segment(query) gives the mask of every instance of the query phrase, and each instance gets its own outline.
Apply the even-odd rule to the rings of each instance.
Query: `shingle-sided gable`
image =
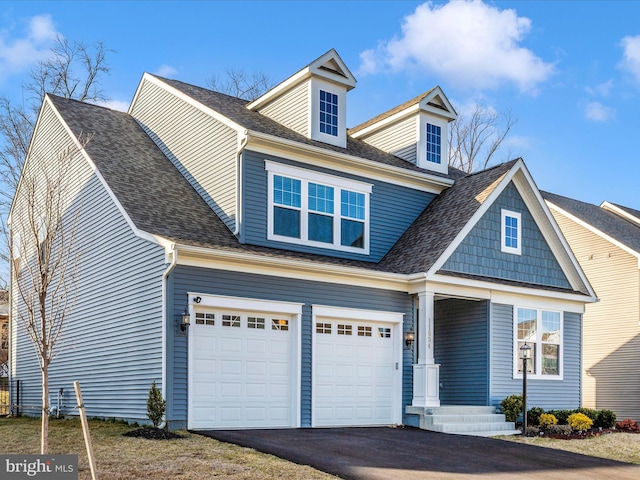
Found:
[[[502,192],[443,265],[441,271],[449,273],[475,275],[538,285],[561,288],[570,290],[571,286],[562,269],[516,187],[511,182]],[[521,217],[520,226],[522,233],[520,254],[507,253],[501,250],[501,212],[506,209],[511,212],[517,212]]]

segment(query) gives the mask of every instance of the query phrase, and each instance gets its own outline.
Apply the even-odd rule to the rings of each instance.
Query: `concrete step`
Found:
[[[436,424],[432,424],[433,428],[445,433],[459,433],[464,432],[487,431],[508,431],[515,430],[515,424],[508,422],[496,422],[494,423],[458,423]]]
[[[496,414],[495,406],[451,406],[429,407],[419,407],[407,406],[406,413],[410,415],[417,415],[419,419],[419,428],[432,431],[454,434],[485,436],[507,435],[520,434],[520,430],[516,430],[514,422],[506,422],[504,414]]]
[[[462,405],[460,406],[450,406],[428,407],[425,413],[433,415],[479,415],[496,414],[496,408],[492,406],[468,406]]]
[[[463,432],[456,432],[455,435],[466,435],[471,436],[490,437],[508,435],[520,435],[523,433],[519,430],[514,429],[514,430],[485,431]]]
[[[477,415],[467,414],[461,415],[446,415],[436,414],[430,416],[433,423],[486,423],[505,422],[506,420],[504,414],[487,414]]]

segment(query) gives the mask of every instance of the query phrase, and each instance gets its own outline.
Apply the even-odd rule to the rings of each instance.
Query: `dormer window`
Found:
[[[320,132],[338,137],[338,96],[330,92],[320,90]]]
[[[364,254],[369,253],[369,198],[372,186],[365,183],[266,161],[264,166],[268,172],[269,186],[268,239],[277,241]]]
[[[442,145],[441,140],[441,127],[427,122],[426,127],[426,147],[427,161],[432,163],[441,164],[441,149]]]

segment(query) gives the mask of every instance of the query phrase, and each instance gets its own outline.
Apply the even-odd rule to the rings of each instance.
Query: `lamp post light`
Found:
[[[521,354],[521,358],[523,362],[523,435],[527,435],[527,393],[526,389],[527,385],[527,362],[530,357],[531,351],[531,347],[525,342],[520,348]]]

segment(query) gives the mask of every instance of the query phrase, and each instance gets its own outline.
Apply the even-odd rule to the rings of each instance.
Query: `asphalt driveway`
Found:
[[[640,478],[640,466],[580,455],[563,451],[488,438],[442,434],[411,428],[363,428],[302,429],[202,431],[198,433],[223,441],[251,448],[280,457],[299,464],[309,465],[319,470],[336,475],[344,479],[388,480],[484,478],[584,480],[589,479],[623,479],[636,480]]]

